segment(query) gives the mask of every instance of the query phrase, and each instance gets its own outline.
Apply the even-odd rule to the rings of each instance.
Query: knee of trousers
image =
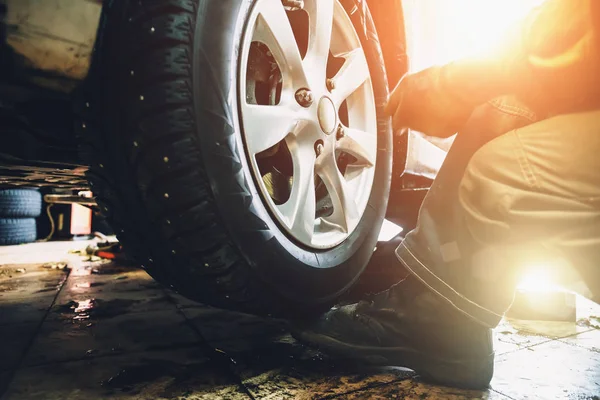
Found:
[[[482,241],[498,241],[506,238],[509,233],[508,218],[513,200],[523,184],[523,175],[514,151],[516,138],[514,132],[510,132],[497,138],[480,148],[473,156],[468,164],[459,187],[458,195],[459,199],[459,208],[467,227],[473,236]]]

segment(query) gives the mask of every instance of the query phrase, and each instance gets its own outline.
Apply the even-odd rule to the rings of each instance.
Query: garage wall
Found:
[[[101,10],[100,4],[87,0],[0,0],[7,7],[7,14],[5,20],[7,35],[7,43],[17,54],[21,55],[30,67],[73,79],[82,79],[87,73]]]

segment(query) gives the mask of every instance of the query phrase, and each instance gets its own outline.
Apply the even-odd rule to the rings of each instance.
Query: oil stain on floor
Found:
[[[505,321],[496,330],[496,373],[490,389],[483,391],[465,391],[429,384],[408,370],[400,368],[368,368],[346,360],[330,358],[297,342],[290,336],[286,322],[216,309],[192,302],[160,287],[141,269],[85,259],[68,253],[64,244],[35,244],[3,249],[0,257],[0,395],[3,400],[61,399],[318,399],[600,399],[600,330],[599,307],[583,301],[578,323],[536,323]],[[43,263],[29,261],[26,255],[41,253],[49,255]]]

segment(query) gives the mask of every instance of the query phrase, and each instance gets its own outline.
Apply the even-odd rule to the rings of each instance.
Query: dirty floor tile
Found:
[[[43,320],[55,299],[56,294],[46,295],[38,295],[27,298],[26,297],[6,299],[0,299],[0,329],[4,329],[11,326],[20,324],[29,323],[39,324]]]
[[[577,304],[577,316],[578,320],[585,319],[590,319],[595,320],[596,324],[600,326],[600,321],[597,320],[600,318],[600,304],[597,304],[581,296],[577,296],[576,302]]]
[[[167,290],[169,296],[172,300],[177,306],[177,308],[181,309],[192,308],[196,308],[202,306],[202,304],[197,302],[193,300],[191,300],[179,294],[168,289]]]
[[[269,336],[278,335],[284,332],[287,327],[287,323],[280,320],[259,317],[252,315],[241,313],[222,310],[206,306],[199,306],[180,309],[183,313],[202,335],[208,341],[255,336]]]
[[[19,362],[25,354],[39,327],[39,323],[26,323],[22,324],[16,324],[4,327],[0,327],[0,356],[0,372],[12,370],[18,367]]]
[[[568,344],[558,340],[548,342],[507,354],[496,360],[495,369],[495,375],[491,385],[493,389],[514,399],[532,400],[592,399],[596,396],[600,396],[600,353],[595,352],[584,348]]]
[[[2,394],[6,391],[10,383],[12,376],[13,372],[0,372],[0,398],[2,398]]]
[[[117,292],[121,293],[145,291],[150,290],[163,290],[162,286],[154,280],[143,270],[134,268],[124,268],[116,273],[105,274],[103,269],[99,269],[104,273],[92,273],[84,275],[70,275],[68,288],[73,294],[84,292],[94,291],[99,293],[106,292]],[[115,272],[114,269],[110,272]]]
[[[13,264],[0,266],[0,300],[18,298],[28,297],[46,293],[55,293],[67,276],[67,271],[63,269],[57,269],[45,266],[47,264]]]
[[[318,368],[312,371],[305,368],[291,368],[277,369],[253,376],[244,380],[244,384],[255,398],[266,399],[302,399],[307,400],[337,397],[346,398],[346,394],[359,390],[376,387],[386,384],[396,384],[409,376],[408,372],[383,369],[379,370],[362,369],[360,373],[348,370],[343,367]]]
[[[362,389],[402,380],[414,375],[410,370],[392,368],[376,368],[360,367],[350,361],[342,360],[334,360],[317,351],[306,347],[298,343],[288,333],[276,337],[249,337],[218,342],[211,342],[212,346],[226,353],[235,363],[235,370],[252,395],[257,399],[318,399],[331,396],[335,396]]]
[[[67,277],[67,270],[47,268],[42,264],[20,264],[16,265],[0,265],[0,326],[9,326],[22,323],[39,323],[55,299],[58,291]]]
[[[392,383],[369,389],[361,390],[343,395],[337,398],[347,400],[359,400],[363,399],[376,400],[387,400],[391,399],[406,400],[506,400],[513,400],[508,397],[491,390],[482,391],[464,390],[456,389],[440,386],[436,386],[422,383],[412,380],[405,380]]]
[[[521,330],[509,321],[504,319],[494,330],[494,346],[496,357],[503,354],[525,348],[551,340],[550,338],[524,330]]]
[[[587,332],[581,333],[577,335],[562,339],[560,340],[563,342],[574,345],[591,350],[595,352],[600,353],[600,329],[594,329]]]
[[[57,299],[48,316],[48,320],[65,320],[97,318],[110,318],[118,315],[162,311],[169,311],[176,312],[176,307],[169,300],[163,291],[159,290],[150,290],[134,292],[121,292],[97,291],[93,289],[75,293],[71,291],[63,289]]]
[[[521,336],[529,338],[535,345],[535,336],[550,339],[558,339],[568,337],[582,333],[594,328],[600,328],[600,305],[597,304],[580,296],[576,296],[576,308],[577,322],[569,322],[545,321],[507,319],[503,321],[500,327],[495,330],[497,332],[504,327],[509,327],[509,330],[515,331]]]
[[[111,316],[129,313],[137,313],[153,311],[176,311],[176,307],[164,290],[143,271],[134,268],[116,267],[108,264],[97,268],[103,273],[71,274],[61,291],[50,314],[48,319],[72,319],[74,314],[95,316],[107,314]]]
[[[68,263],[80,259],[78,255],[72,254],[72,250],[82,250],[95,241],[66,241],[44,242],[33,243],[25,245],[5,246],[0,246],[0,258],[3,264],[25,264],[48,263]]]
[[[523,335],[532,336],[536,335],[550,339],[558,339],[570,336],[590,330],[590,327],[580,323],[567,322],[545,321],[508,320],[513,328]]]
[[[46,321],[22,364],[27,366],[81,359],[132,352],[138,352],[179,347],[198,343],[199,339],[195,332],[188,326],[183,316],[173,310],[131,314],[92,316],[88,319],[68,320],[50,320]]]
[[[583,328],[596,329],[600,329],[600,316],[593,315],[578,319],[577,324],[579,326]]]
[[[370,368],[350,361],[330,358],[295,341],[289,334],[287,322],[216,309],[193,302],[162,288],[141,269],[68,254],[68,250],[84,244],[61,243],[55,248],[49,244],[24,246],[12,249],[0,248],[0,261],[11,264],[0,267],[0,397],[8,384],[6,400],[37,399],[235,399],[487,399],[491,400],[552,399],[600,399],[600,335],[600,311],[597,305],[586,303],[583,311],[577,308],[578,323],[554,323],[506,320],[495,330],[496,372],[490,391],[466,391],[431,385],[417,379],[412,371],[398,368]],[[46,260],[30,261],[38,249]],[[64,263],[51,261],[68,259],[69,269],[63,270]]]
[[[29,368],[19,370],[10,385],[5,400],[44,400],[135,399],[233,399],[249,399],[232,380],[228,378],[205,357],[200,348],[171,351],[150,352],[112,357],[108,357]]]

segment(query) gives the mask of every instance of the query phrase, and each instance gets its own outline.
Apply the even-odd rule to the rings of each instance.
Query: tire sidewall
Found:
[[[321,251],[305,248],[289,238],[270,214],[255,183],[244,147],[241,133],[238,91],[241,47],[247,20],[256,0],[222,0],[218,2],[202,2],[196,23],[193,62],[194,102],[203,158],[214,197],[228,231],[247,263],[276,291],[289,299],[313,304],[325,302],[345,291],[361,273],[372,254],[386,210],[390,183],[392,146],[389,120],[383,117],[383,106],[388,94],[386,75],[379,45],[369,16],[361,12],[353,13],[351,17],[359,34],[368,61],[375,93],[378,122],[378,153],[373,188],[362,219],[352,234],[341,244],[332,249]],[[348,13],[351,6],[341,1]]]

